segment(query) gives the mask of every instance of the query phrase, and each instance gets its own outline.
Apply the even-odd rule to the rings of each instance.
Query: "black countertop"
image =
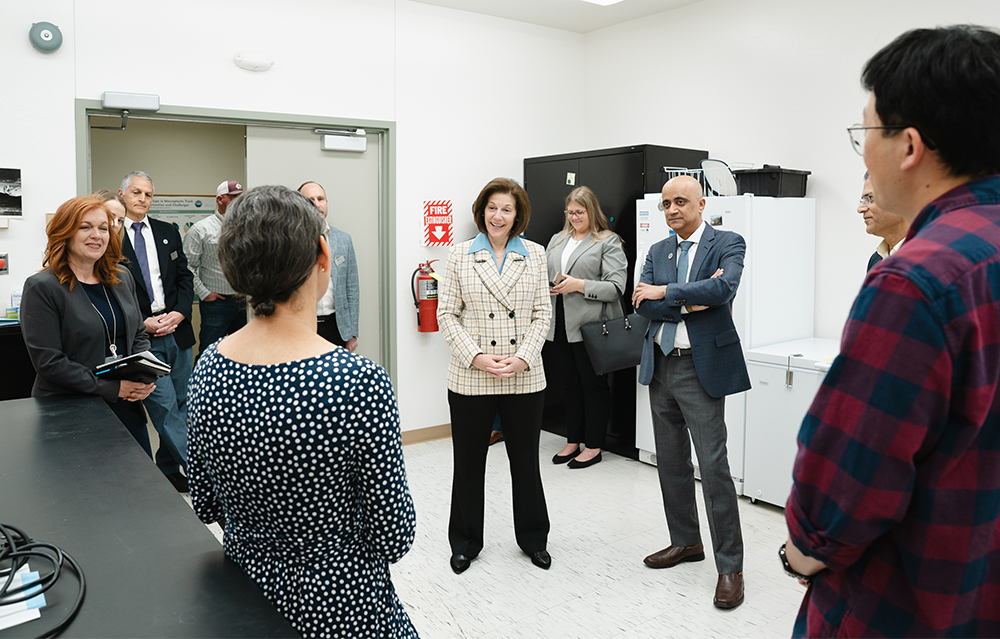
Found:
[[[0,402],[0,522],[18,527],[35,540],[55,544],[76,559],[85,573],[88,591],[78,616],[61,636],[72,637],[288,637],[299,636],[237,564],[226,558],[219,543],[117,420],[103,400],[96,398],[23,399]],[[36,636],[60,622],[76,597],[76,580],[69,570],[47,594],[41,619],[0,632],[0,637]],[[46,570],[43,562],[30,562],[32,570]]]

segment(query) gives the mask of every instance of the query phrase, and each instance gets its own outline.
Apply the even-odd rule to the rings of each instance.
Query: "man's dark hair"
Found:
[[[254,315],[267,316],[274,314],[276,303],[286,302],[305,283],[316,264],[317,257],[321,249],[320,238],[324,233],[326,222],[311,201],[299,193],[282,186],[260,186],[246,192],[231,203],[224,218],[218,246],[218,256],[225,278],[237,292],[248,296]]]
[[[937,151],[943,163],[953,176],[975,178],[1000,172],[1000,32],[972,24],[931,29],[915,29],[902,34],[872,57],[865,65],[862,76],[862,86],[875,94],[875,110],[884,125],[908,125],[917,129],[928,148]],[[896,135],[900,130],[882,130],[883,135]]]

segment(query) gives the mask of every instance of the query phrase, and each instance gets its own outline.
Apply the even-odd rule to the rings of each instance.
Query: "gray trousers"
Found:
[[[726,449],[727,433],[724,417],[724,398],[712,398],[704,390],[698,378],[692,356],[666,356],[656,347],[654,375],[649,386],[649,394],[656,448],[658,472],[666,517],[672,546],[690,546],[701,542],[695,495],[694,477],[690,446],[692,440],[699,460],[703,491],[718,574],[738,573],[743,570],[743,543],[735,488],[731,478]]]

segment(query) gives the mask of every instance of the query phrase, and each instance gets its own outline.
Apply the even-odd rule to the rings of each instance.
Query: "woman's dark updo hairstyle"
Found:
[[[316,206],[300,193],[282,186],[262,186],[251,189],[234,200],[229,206],[224,217],[218,247],[218,255],[225,278],[237,292],[246,295],[255,316],[271,316],[275,311],[276,304],[286,302],[306,281],[315,265],[321,249],[319,238],[325,233],[326,223]]]

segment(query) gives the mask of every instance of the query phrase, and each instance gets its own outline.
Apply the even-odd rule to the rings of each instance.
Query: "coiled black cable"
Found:
[[[55,627],[39,635],[39,639],[58,636],[72,621],[80,610],[85,595],[86,585],[84,574],[78,563],[68,554],[52,544],[34,541],[21,530],[11,525],[0,524],[0,569],[11,569],[0,587],[0,605],[23,602],[33,598],[49,590],[56,582],[61,574],[64,563],[68,565],[76,575],[79,583],[78,595],[68,615]],[[23,565],[30,559],[40,560],[52,567],[51,572],[43,575],[39,570],[39,580],[16,588],[11,588],[14,576]]]

